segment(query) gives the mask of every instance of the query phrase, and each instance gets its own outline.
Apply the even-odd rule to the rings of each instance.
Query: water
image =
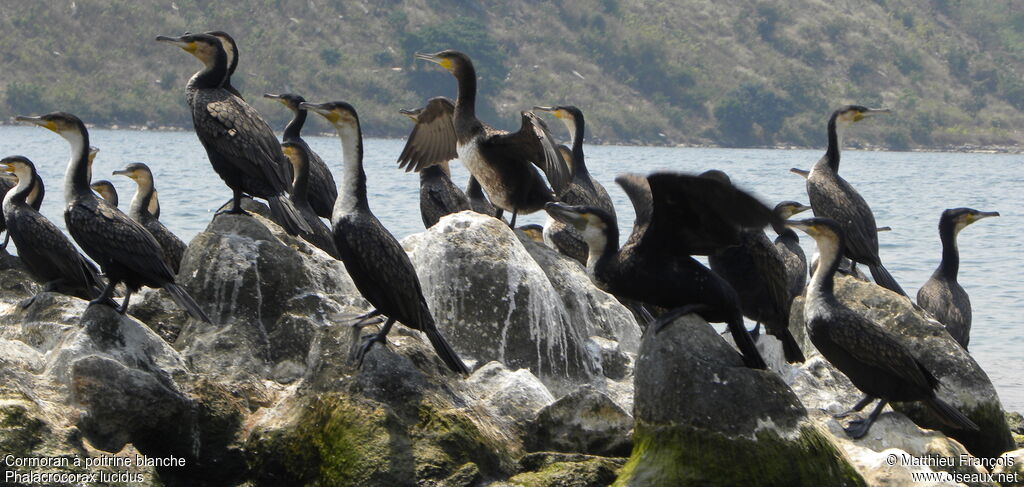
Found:
[[[1024,329],[1019,318],[1024,311],[1024,242],[1021,237],[1024,179],[1021,169],[1024,156],[950,153],[845,152],[840,170],[872,206],[879,226],[891,226],[893,231],[879,234],[882,262],[913,297],[941,259],[937,225],[942,209],[962,206],[999,211],[1003,216],[979,222],[960,233],[961,265],[959,280],[972,298],[974,313],[971,353],[991,377],[1007,410],[1024,411]],[[230,193],[210,166],[199,142],[192,132],[149,132],[92,130],[92,144],[101,149],[94,166],[94,179],[111,179],[120,194],[123,208],[128,206],[135,184],[126,178],[108,176],[132,161],[146,162],[153,169],[162,206],[162,222],[187,241],[204,229],[216,208],[229,199]],[[648,147],[595,146],[586,148],[589,170],[608,188],[621,218],[623,242],[630,232],[633,210],[624,192],[611,181],[623,172],[646,173],[657,170],[697,172],[716,167],[729,173],[735,183],[749,189],[771,204],[787,198],[807,203],[803,179],[788,172],[789,167],[809,169],[823,151],[784,150],[692,149]],[[423,230],[418,207],[418,176],[397,170],[395,160],[405,142],[399,140],[369,139],[365,141],[365,159],[371,209],[398,238]],[[63,227],[62,179],[68,156],[68,145],[53,133],[36,127],[0,127],[3,154],[23,154],[34,161],[48,186],[43,213]],[[306,139],[340,178],[340,143],[336,137],[310,137]],[[464,183],[469,175],[457,162],[452,168],[454,181]],[[520,217],[522,223],[544,223],[543,214]],[[808,255],[814,254],[814,243],[803,237],[802,242]]]

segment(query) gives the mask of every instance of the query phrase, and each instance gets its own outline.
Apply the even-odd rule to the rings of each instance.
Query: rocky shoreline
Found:
[[[804,341],[809,360],[797,368],[784,363],[775,339],[762,335],[758,345],[773,371],[745,369],[729,343],[696,316],[682,317],[659,334],[645,334],[625,306],[593,285],[580,265],[482,215],[463,211],[404,241],[439,327],[474,372],[466,379],[449,372],[420,334],[398,325],[384,347],[374,347],[358,370],[348,358],[357,337],[345,322],[368,309],[340,263],[304,241],[288,236],[266,218],[219,215],[190,244],[177,279],[210,315],[214,325],[187,319],[162,291],[145,290],[125,316],[75,298],[47,292],[25,309],[18,304],[39,290],[15,257],[0,253],[0,453],[14,458],[94,459],[100,465],[30,466],[0,460],[0,476],[43,472],[133,474],[146,486],[381,485],[456,487],[482,486],[821,485],[998,485],[980,479],[985,473],[1016,473],[1024,486],[1024,431],[1019,414],[1005,414],[985,373],[941,328],[903,298],[874,285],[844,277],[836,280],[838,298],[903,336],[945,386],[939,393],[983,428],[976,436],[921,428],[935,423],[913,404],[887,409],[866,438],[850,441],[831,415],[859,399],[856,389]],[[181,459],[181,465],[111,461],[140,455],[150,459]],[[804,340],[800,299],[794,303],[792,332]],[[986,469],[981,459],[1010,458],[1014,463]],[[923,482],[912,476],[930,472],[957,474]],[[88,485],[124,485],[101,481]]]

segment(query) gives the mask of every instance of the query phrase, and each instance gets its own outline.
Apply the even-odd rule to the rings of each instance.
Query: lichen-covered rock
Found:
[[[929,410],[917,403],[898,403],[892,405],[894,409],[906,415],[923,427],[939,430],[960,442],[973,454],[980,457],[993,457],[1014,448],[1014,443],[996,392],[986,374],[968,353],[953,340],[941,324],[929,318],[906,298],[876,285],[846,276],[836,276],[835,294],[841,302],[890,331],[904,343],[940,382],[938,396],[961,411],[980,427],[980,431],[974,432],[950,428],[937,420]],[[808,339],[803,326],[803,299],[798,297],[793,304],[790,327],[799,340],[803,340],[803,347],[808,358],[819,355]],[[825,406],[836,412],[847,409],[859,399],[859,393],[851,385],[839,404]],[[830,374],[834,376],[843,376],[834,369]]]
[[[635,367],[634,445],[631,457],[616,481],[616,486],[733,485],[843,486],[865,484],[825,433],[808,421],[806,413],[798,398],[776,373],[744,368],[741,357],[705,322],[694,316],[684,316],[657,334],[649,333],[645,336]],[[744,468],[737,468],[736,458],[743,458]]]
[[[1024,417],[1018,412],[1007,412],[1006,417],[1008,425],[1017,447],[1020,448],[1024,448]]]
[[[628,456],[632,445],[630,437],[633,422],[632,417],[605,394],[589,386],[585,386],[543,408],[531,425],[531,433],[527,438],[526,448],[531,451],[551,451],[621,457]]]
[[[1002,487],[1024,487],[1024,449],[1018,449],[1004,454],[1000,458],[996,466],[992,469],[992,473],[998,476]]]
[[[438,325],[457,351],[482,363],[498,360],[512,369],[527,368],[557,394],[573,389],[575,385],[589,382],[600,375],[599,358],[592,355],[586,345],[590,324],[572,318],[566,300],[508,226],[495,219],[468,211],[446,216],[425,232],[408,237],[402,242],[414,263],[428,303]]]
[[[528,454],[520,460],[521,472],[508,480],[491,487],[605,487],[612,482],[625,462],[623,458],[609,458],[587,455],[543,452]]]

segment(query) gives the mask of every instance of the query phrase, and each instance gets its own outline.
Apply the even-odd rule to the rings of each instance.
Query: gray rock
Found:
[[[892,405],[894,409],[906,415],[919,425],[941,431],[963,444],[971,453],[980,457],[995,457],[1015,446],[996,392],[986,374],[967,352],[955,342],[941,324],[928,318],[925,312],[911,303],[908,299],[871,283],[845,276],[837,276],[835,284],[835,294],[841,302],[892,332],[903,342],[941,383],[938,396],[964,413],[982,429],[978,433],[949,428],[938,421],[931,412],[917,403],[900,403]],[[791,329],[809,356],[819,354],[808,340],[803,325],[803,299],[799,298],[794,301],[791,317]],[[857,391],[852,388],[843,398],[832,412],[848,409],[856,400]],[[832,375],[842,375],[836,371]]]
[[[628,456],[632,447],[630,435],[633,422],[632,417],[605,394],[589,386],[585,386],[563,397],[542,409],[531,425],[531,433],[528,437],[526,448],[530,451],[550,451],[622,457]]]
[[[645,336],[635,368],[634,447],[631,458],[614,485],[623,486],[672,485],[863,485],[863,481],[828,437],[810,423],[798,398],[777,374],[743,367],[741,357],[705,322],[694,316],[684,316],[657,334],[649,333]],[[737,469],[735,463],[736,457],[759,468]]]
[[[505,418],[514,424],[525,425],[534,420],[541,409],[553,403],[555,399],[544,384],[527,369],[511,371],[499,362],[493,361],[476,370],[467,380],[467,384],[471,389],[478,402],[496,417]]]
[[[408,237],[403,242],[415,266],[430,308],[440,329],[459,353],[485,363],[496,359],[512,369],[528,368],[552,390],[560,392],[571,390],[578,384],[590,382],[600,374],[599,357],[592,356],[586,345],[590,325],[573,319],[566,301],[508,226],[493,218],[468,211],[446,216],[426,232]]]
[[[526,455],[520,461],[521,473],[509,479],[508,483],[494,484],[500,486],[547,487],[604,487],[613,481],[625,462],[620,458],[609,458],[587,455],[544,452]]]
[[[1002,481],[1000,485],[1003,487],[1024,487],[1024,449],[1018,449],[1007,453],[1000,457],[1001,461],[992,470],[993,474],[1001,476]]]

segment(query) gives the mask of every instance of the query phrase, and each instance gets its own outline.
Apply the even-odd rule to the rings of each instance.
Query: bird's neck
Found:
[[[89,143],[89,137],[84,128],[66,134],[62,134],[71,145],[71,154],[65,175],[65,198],[68,203],[77,196],[93,194],[90,187],[90,170],[88,161]]]
[[[139,179],[137,182],[137,190],[132,199],[129,212],[131,216],[137,220],[141,220],[142,217],[149,213],[149,209],[153,196],[154,190],[154,186],[151,180]]]
[[[343,174],[342,183],[333,213],[332,220],[336,221],[340,217],[353,211],[364,209],[368,211],[368,206],[366,192],[366,177],[362,166],[363,152],[361,130],[358,124],[335,127],[341,139],[343,151]]]
[[[222,49],[218,49],[216,54],[213,59],[205,63],[204,68],[196,73],[190,80],[188,84],[189,87],[202,89],[222,87],[228,77],[228,66],[227,57],[225,53]]]
[[[304,109],[295,110],[294,116],[286,126],[283,136],[283,140],[287,141],[300,140],[300,133],[305,123],[308,111]]]
[[[477,91],[477,79],[475,70],[471,65],[467,65],[462,68],[457,77],[457,82],[458,86],[454,117],[457,118],[475,118],[475,102]]]
[[[31,171],[20,171],[16,174],[18,178],[17,185],[7,192],[2,204],[5,207],[10,204],[14,203],[21,204],[25,204],[30,195],[34,189],[32,182],[34,178]]]
[[[959,264],[959,255],[957,241],[957,232],[953,225],[945,225],[940,228],[940,237],[943,249],[941,261],[937,271],[941,275],[952,280],[956,280],[958,274]]]
[[[822,238],[816,239],[819,252],[818,265],[808,287],[808,300],[810,301],[818,299],[834,297],[834,277],[838,268],[841,255],[840,251],[842,242],[836,238]]]
[[[570,128],[572,134],[571,138],[572,164],[572,170],[574,175],[587,176],[589,173],[586,167],[583,147],[584,131],[584,122],[581,120],[572,120]]]
[[[618,232],[617,227],[611,226],[603,233],[602,238],[588,238],[584,237],[588,247],[587,270],[590,275],[594,277],[600,275],[613,262],[615,257],[619,250],[618,241]],[[585,231],[594,231],[589,229]]]
[[[838,172],[840,160],[840,152],[842,141],[842,127],[838,126],[837,120],[834,114],[830,119],[828,125],[828,144],[826,153],[823,160],[833,172]]]
[[[799,243],[799,237],[794,230],[788,228],[776,223],[772,224],[774,230],[778,236],[779,241],[788,242],[786,243],[793,242]]]
[[[294,172],[292,196],[300,201],[308,200],[309,170],[308,155],[300,154],[293,168]],[[308,148],[303,149],[308,153]]]

